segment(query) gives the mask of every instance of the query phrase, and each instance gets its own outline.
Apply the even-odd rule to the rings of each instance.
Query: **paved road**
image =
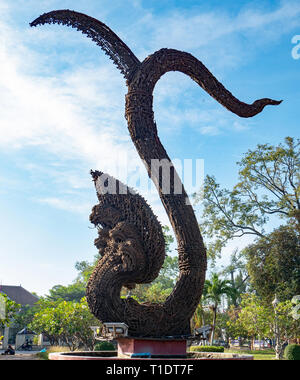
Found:
[[[4,352],[4,350],[0,350],[0,360],[39,360],[39,358],[35,355],[40,351],[29,351],[31,352],[25,351],[17,351],[15,355],[1,355],[2,352]]]

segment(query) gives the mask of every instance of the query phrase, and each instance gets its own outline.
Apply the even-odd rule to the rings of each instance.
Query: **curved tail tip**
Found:
[[[260,104],[265,106],[270,105],[277,105],[281,104],[283,100],[279,100],[279,101],[267,98],[262,98],[264,99],[261,99],[255,102],[255,103]]]
[[[277,101],[275,100],[270,100],[272,101],[268,104],[273,105],[278,105],[282,103],[284,101],[282,100]]]
[[[272,105],[278,105],[282,103],[283,101],[284,100],[279,100],[279,101],[268,98],[264,98],[262,99],[257,100],[251,105],[253,106],[259,110],[259,113],[265,106]]]

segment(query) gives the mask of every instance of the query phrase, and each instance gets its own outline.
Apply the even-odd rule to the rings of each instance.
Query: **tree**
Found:
[[[272,328],[274,319],[273,314],[274,311],[271,304],[267,305],[262,302],[256,295],[252,294],[245,294],[243,297],[240,309],[238,314],[237,325],[248,333],[248,336],[252,338],[252,348],[255,337],[264,338],[272,338]]]
[[[0,304],[1,308],[0,319],[0,328],[3,329],[7,326],[9,326],[19,311],[21,307],[21,305],[8,298],[6,294],[0,293]]]
[[[205,304],[204,297],[202,296],[201,300],[197,307],[193,316],[191,320],[191,324],[194,330],[195,329],[202,327],[200,326],[204,326],[211,323],[211,314],[207,309],[206,305]]]
[[[240,181],[236,187],[242,196],[246,197],[254,206],[258,207],[263,215],[269,215],[276,214],[288,219],[292,218],[299,229],[300,225],[300,187],[300,141],[287,136],[285,140],[285,145],[280,144],[276,148],[267,144],[259,145],[255,151],[248,150],[248,152],[239,164],[241,168],[240,173]],[[267,195],[262,194],[258,195],[260,191],[267,191]]]
[[[299,233],[289,226],[282,226],[274,231],[270,234],[260,239],[253,244],[245,248],[243,252],[247,260],[247,269],[250,276],[250,280],[253,287],[259,296],[263,298],[266,302],[270,303],[276,293],[281,301],[289,300],[294,296],[300,294],[300,238]]]
[[[53,301],[56,301],[61,299],[67,301],[73,301],[80,302],[80,301],[85,295],[85,287],[83,283],[78,281],[76,281],[76,282],[67,286],[57,285],[56,285],[51,289],[49,290],[49,294],[46,298]]]
[[[228,280],[221,280],[218,275],[214,273],[211,278],[211,280],[206,280],[205,282],[203,296],[212,302],[213,319],[213,323],[211,337],[211,346],[213,343],[215,332],[217,317],[217,313],[218,307],[221,302],[222,295],[231,296],[235,292]]]
[[[239,339],[241,345],[244,341],[249,339],[249,333],[244,327],[239,318],[239,314],[241,310],[241,307],[235,307],[234,305],[230,305],[230,306],[226,312],[228,318],[226,322],[224,327],[226,330],[226,334],[229,340],[229,338]],[[246,295],[243,295],[242,297],[242,298]]]
[[[26,305],[21,305],[19,311],[14,316],[13,321],[14,327],[19,331],[28,326],[29,326],[32,321],[34,317],[34,315],[37,311],[37,307],[36,305],[32,306]]]
[[[144,299],[143,302],[159,303],[163,303],[170,294],[172,290],[172,288],[164,288],[163,284],[159,282],[155,282],[145,291],[144,295]]]
[[[60,336],[60,319],[61,315],[56,311],[58,306],[61,301],[51,301],[44,298],[41,298],[36,305],[37,307],[36,313],[35,313],[31,323],[30,324],[30,328],[36,332],[36,333],[43,334],[47,337],[51,345],[58,345]]]
[[[95,256],[93,262],[89,263],[91,262],[86,261],[76,262],[75,267],[78,272],[77,278],[76,278],[75,282],[76,282],[84,284],[84,288],[85,287],[90,277],[96,266],[99,259],[100,258],[98,254],[96,255]]]
[[[179,272],[178,267],[178,260],[177,256],[174,257],[167,255],[161,270],[157,278],[150,284],[137,284],[135,288],[131,292],[130,290],[130,295],[138,301],[141,302],[164,302],[169,295],[172,291],[176,281]],[[127,292],[127,289],[123,288],[121,295],[126,296]]]
[[[62,321],[61,330],[61,334],[62,338],[69,346],[73,350],[83,346],[84,348],[92,351],[94,347],[96,341],[91,326],[99,326],[100,322],[90,313],[85,297],[79,302],[64,302],[59,304],[59,308],[60,308],[64,317]]]
[[[91,326],[97,326],[101,323],[93,316],[89,310],[86,300],[84,298],[79,302],[75,302],[60,300],[56,301],[42,300],[39,301],[39,309],[36,313],[30,326],[35,332],[46,334],[52,345],[57,344],[61,341],[65,342],[72,352],[73,351],[82,345],[86,349],[92,350],[95,343],[95,340]]]
[[[229,240],[246,235],[251,235],[262,238],[266,235],[265,226],[272,215],[286,220],[299,230],[300,226],[300,166],[299,149],[300,141],[287,136],[284,143],[274,147],[267,144],[259,144],[255,150],[249,150],[239,163],[239,181],[232,190],[222,189],[213,176],[207,176],[204,185],[203,220],[201,228],[205,237],[212,240],[208,245],[208,253],[214,260]],[[195,202],[202,200],[202,192],[194,195]]]
[[[241,301],[241,294],[245,293],[249,285],[248,281],[249,279],[249,275],[247,270],[246,265],[245,255],[237,250],[236,248],[232,254],[231,253],[230,259],[230,263],[224,268],[220,274],[225,277],[229,276],[230,278],[231,285],[234,290],[228,299],[228,305],[233,304],[236,308]]]
[[[254,294],[243,294],[241,305],[238,309],[231,307],[230,311],[231,315],[235,315],[227,323],[230,332],[235,335],[234,337],[240,336],[240,334],[245,334],[243,331],[247,333],[248,336],[252,338],[252,344],[255,337],[272,339],[276,337],[276,334],[279,334],[279,351],[278,358],[282,357],[284,343],[289,339],[297,338],[300,333],[300,325],[298,321],[292,317],[293,304],[290,300],[278,303],[274,309],[271,303],[267,304]]]
[[[174,237],[170,234],[170,229],[169,227],[165,225],[166,226],[162,226],[163,234],[165,242],[165,249],[167,254],[171,252],[171,245],[174,241]]]

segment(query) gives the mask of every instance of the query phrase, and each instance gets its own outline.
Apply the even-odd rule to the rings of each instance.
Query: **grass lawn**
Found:
[[[275,354],[274,350],[268,350],[270,349],[264,350],[252,350],[254,351],[248,350],[239,350],[229,349],[225,349],[225,352],[232,353],[243,354],[249,354],[254,356],[254,360],[275,360]]]
[[[60,352],[69,352],[70,350],[69,348],[64,346],[65,347],[59,346],[52,346],[48,347],[46,352],[41,352],[37,354],[36,354],[39,359],[44,360],[48,360],[48,357],[49,353]]]

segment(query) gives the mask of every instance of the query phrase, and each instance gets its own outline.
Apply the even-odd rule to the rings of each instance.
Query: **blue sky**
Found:
[[[259,143],[279,144],[286,136],[298,136],[300,60],[293,59],[291,52],[295,46],[291,41],[294,35],[300,35],[300,2],[291,0],[275,1],[127,0],[59,0],[0,0],[0,248],[0,282],[9,285],[19,284],[41,295],[54,285],[70,283],[76,276],[75,261],[92,260],[96,252],[93,242],[97,232],[90,225],[88,216],[97,199],[89,173],[90,168],[104,170],[121,179],[127,169],[131,174],[140,162],[127,131],[124,112],[125,81],[112,63],[94,43],[73,29],[55,25],[30,28],[29,23],[41,14],[56,9],[73,9],[99,19],[116,32],[141,60],[158,49],[165,47],[188,51],[201,60],[228,89],[242,101],[249,102],[264,97],[285,100],[279,107],[269,107],[253,119],[240,119],[223,108],[187,77],[179,73],[168,73],[157,84],[154,95],[154,109],[160,137],[170,157],[180,159],[204,159],[205,174],[215,175],[222,186],[231,187],[237,179],[236,163],[248,149],[252,149]],[[164,225],[169,222],[156,194],[144,194]],[[231,243],[224,252],[224,261],[235,246],[243,246],[247,241]]]

